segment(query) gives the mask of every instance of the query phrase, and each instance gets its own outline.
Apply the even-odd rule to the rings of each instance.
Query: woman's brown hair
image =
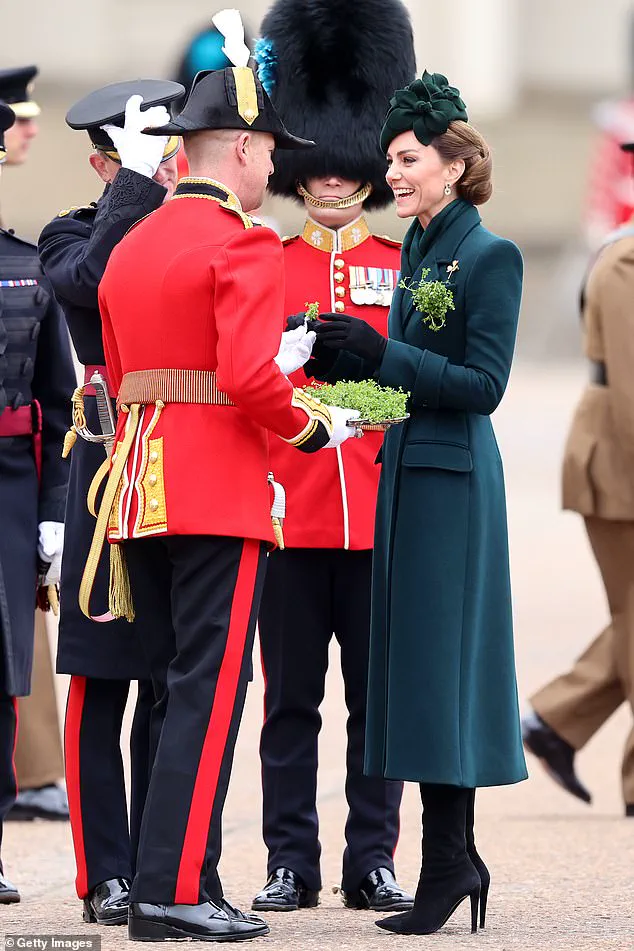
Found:
[[[476,205],[483,204],[491,197],[493,189],[491,178],[492,172],[492,160],[490,148],[483,137],[474,127],[463,121],[454,121],[449,124],[448,131],[432,140],[431,144],[445,162],[449,163],[454,160],[461,159],[465,161],[465,171],[456,184],[458,196]]]

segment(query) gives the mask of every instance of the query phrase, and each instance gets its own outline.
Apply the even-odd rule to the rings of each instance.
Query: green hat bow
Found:
[[[457,88],[449,85],[446,77],[439,73],[430,74],[426,69],[421,77],[403,89],[397,90],[390,101],[390,107],[381,134],[380,142],[382,150],[386,152],[391,141],[401,133],[412,130],[419,141],[428,146],[434,138],[446,132],[450,123],[457,120],[468,121],[466,107]]]

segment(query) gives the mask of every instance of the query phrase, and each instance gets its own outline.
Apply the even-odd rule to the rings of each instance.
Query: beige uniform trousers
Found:
[[[57,782],[65,776],[53,668],[45,615],[36,609],[31,695],[18,699],[18,738],[15,754],[15,763],[18,782],[18,790],[36,788]]]
[[[541,718],[576,750],[580,750],[622,703],[627,700],[634,710],[634,545],[634,522],[614,521],[587,516],[585,523],[591,546],[602,576],[612,620],[579,658],[569,672],[553,680],[531,698],[532,707]],[[630,733],[626,744],[622,766],[622,785],[625,804],[634,804],[634,728]]]

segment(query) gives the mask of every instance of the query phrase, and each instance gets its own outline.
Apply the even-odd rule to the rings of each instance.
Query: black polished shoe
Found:
[[[53,821],[69,821],[69,811],[67,795],[63,787],[56,784],[50,784],[37,789],[25,789],[18,792],[15,802],[5,817],[5,821],[27,821],[37,818]]]
[[[536,714],[533,713],[529,716],[522,718],[522,735],[524,747],[539,759],[542,765],[550,777],[564,789],[577,798],[589,804],[592,798],[590,793],[581,783],[577,777],[574,768],[575,750]]]
[[[0,871],[0,904],[9,904],[21,902],[20,895],[16,886],[14,885]]]
[[[251,906],[254,911],[295,911],[301,908],[313,908],[319,904],[319,891],[309,890],[299,876],[289,868],[280,867],[271,873],[264,888],[255,897]]]
[[[168,905],[131,902],[129,909],[128,926],[128,935],[131,940],[146,941],[158,941],[191,939],[207,941],[241,941],[268,934],[270,929],[264,921],[245,916],[236,909],[228,910],[231,906],[227,903],[222,907],[209,901],[198,905]]]
[[[128,911],[130,882],[124,878],[114,878],[105,881],[94,887],[84,899],[83,921],[103,925],[121,925],[126,923],[128,919]]]
[[[377,868],[369,873],[361,882],[356,890],[346,892],[341,890],[344,905],[349,908],[356,909],[369,909],[375,911],[402,911],[413,908],[414,898],[399,886],[390,870],[386,868]]]

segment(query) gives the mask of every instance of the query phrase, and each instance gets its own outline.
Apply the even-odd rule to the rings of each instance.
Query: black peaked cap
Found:
[[[101,127],[107,123],[122,127],[124,123],[126,104],[131,96],[140,94],[143,98],[142,110],[159,105],[167,105],[184,94],[184,87],[179,83],[167,80],[147,79],[140,79],[130,81],[113,83],[93,91],[72,106],[66,116],[66,122],[73,130],[87,130],[91,140],[98,148],[109,150],[114,148],[112,141]]]
[[[30,119],[40,114],[40,107],[32,100],[30,87],[38,72],[38,68],[34,65],[0,70],[0,99],[12,107],[15,106],[14,112],[17,118]]]

